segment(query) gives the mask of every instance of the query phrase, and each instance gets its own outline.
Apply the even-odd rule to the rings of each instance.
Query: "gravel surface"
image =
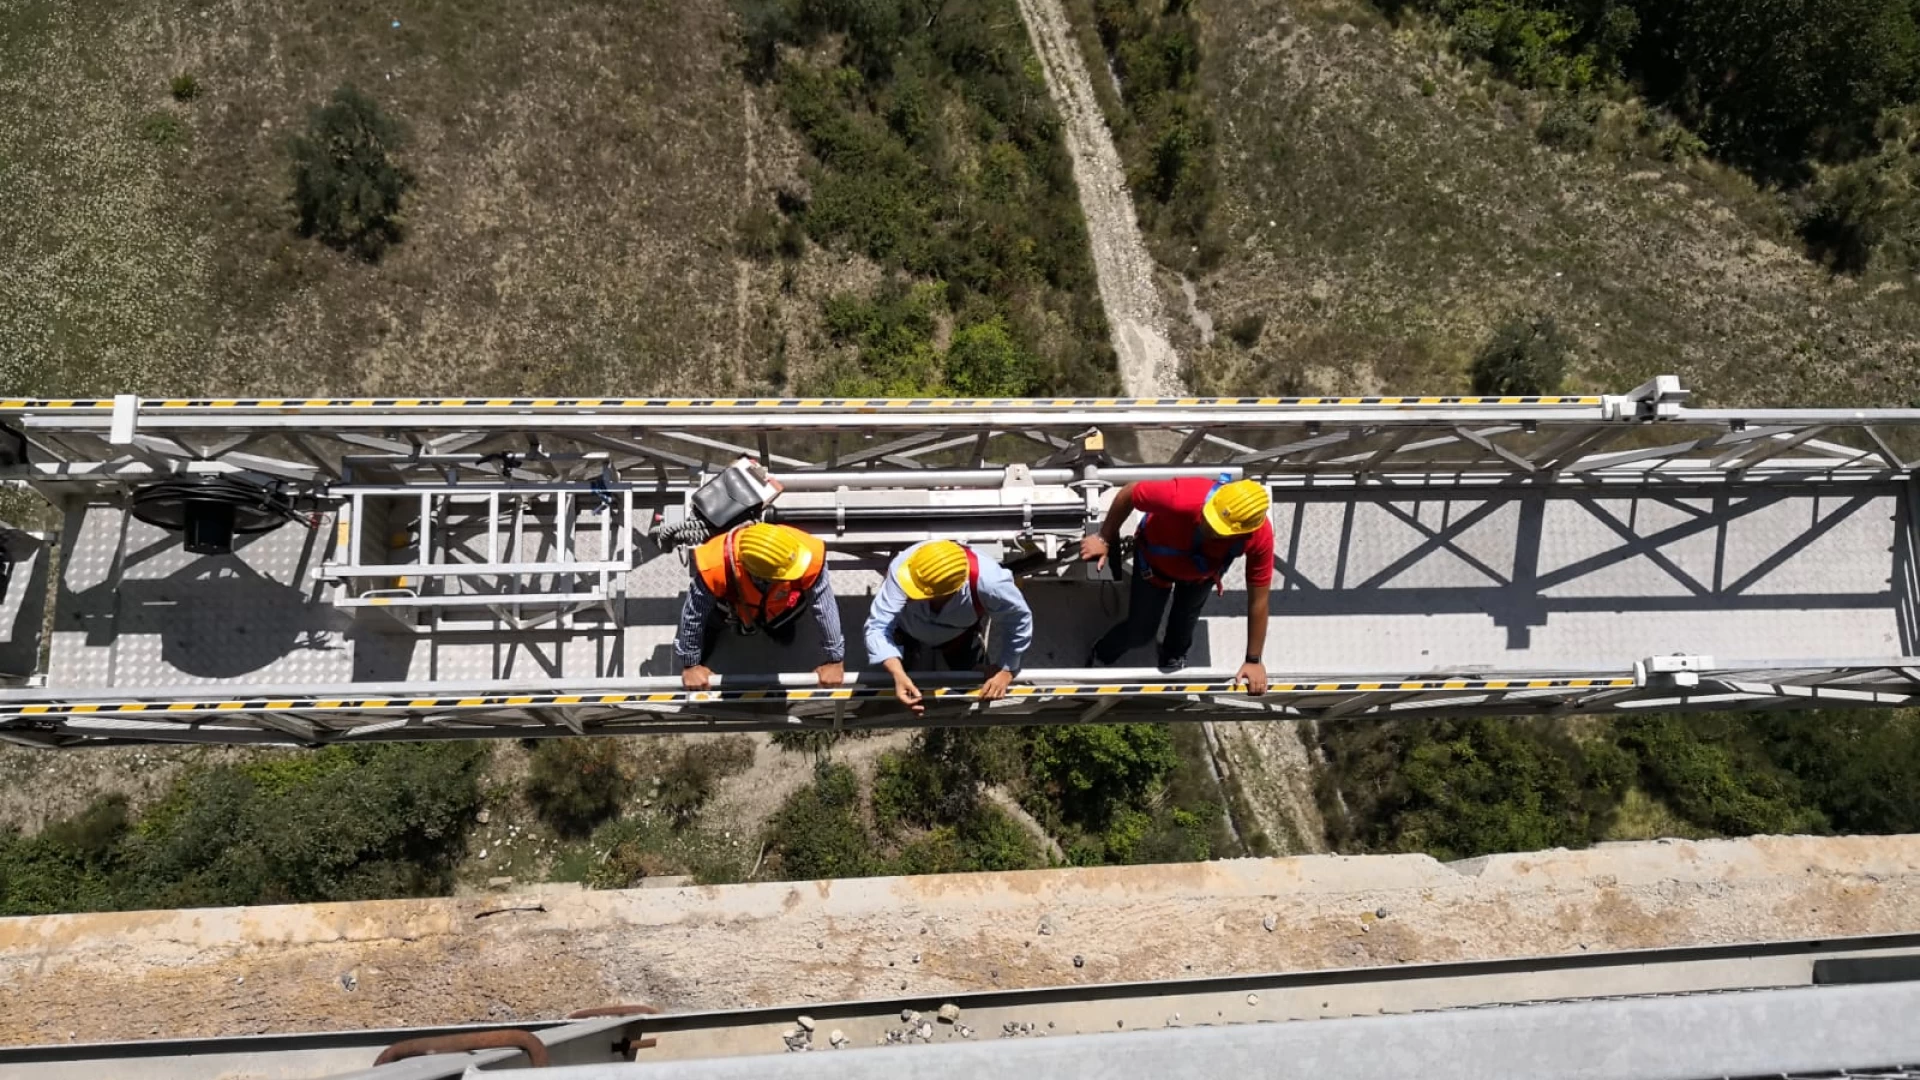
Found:
[[[1441,865],[1423,856],[1311,857],[1175,865],[602,892],[560,891],[471,898],[0,919],[0,1044],[103,1040],[552,1018],[578,1007],[642,1001],[673,1010],[785,1005],[907,994],[932,997],[964,991],[1920,930],[1920,836],[1620,844]]]

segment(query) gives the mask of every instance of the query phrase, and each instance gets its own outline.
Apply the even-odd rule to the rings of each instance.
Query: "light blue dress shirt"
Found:
[[[871,662],[876,665],[903,655],[897,642],[902,634],[929,645],[943,645],[974,627],[975,613],[972,586],[965,586],[936,613],[930,601],[909,599],[897,581],[897,573],[922,542],[901,553],[888,568],[883,585],[873,601],[865,630],[866,648]],[[1020,659],[1032,642],[1033,619],[1031,610],[1009,571],[976,550],[979,599],[991,626],[987,654],[992,663],[1013,673],[1020,669]]]

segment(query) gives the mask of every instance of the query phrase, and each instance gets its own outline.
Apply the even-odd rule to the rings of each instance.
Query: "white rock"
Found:
[[[901,1013],[901,1021],[904,1023],[915,1023],[920,1019],[920,1015],[917,1011],[910,1009],[904,1009]]]
[[[842,1031],[838,1029],[833,1029],[829,1035],[829,1043],[834,1047],[840,1047],[846,1044],[848,1040]]]
[[[951,1003],[941,1004],[936,1015],[940,1021],[951,1023],[956,1022],[960,1015],[960,1008],[956,1005]]]
[[[814,1030],[816,1026],[816,1021],[811,1016],[802,1015],[797,1018],[796,1022],[799,1027],[804,1030],[810,1032]]]
[[[1249,1006],[1256,1006],[1259,1002],[1259,998],[1257,994],[1251,993],[1247,995],[1246,1002]]]
[[[1277,920],[1276,916],[1269,914],[1263,918],[1262,924],[1265,931],[1271,933],[1277,928]]]

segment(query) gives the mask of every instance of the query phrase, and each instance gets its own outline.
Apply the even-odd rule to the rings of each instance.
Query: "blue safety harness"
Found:
[[[1146,541],[1147,522],[1152,518],[1150,513],[1143,518],[1136,542],[1145,553],[1161,558],[1189,560],[1198,574],[1207,582],[1221,588],[1221,577],[1244,552],[1247,541],[1245,536],[1233,537],[1229,543],[1225,558],[1216,563],[1205,554],[1207,538],[1203,518],[1196,521],[1190,546],[1184,549],[1166,545],[1151,544]],[[1223,473],[1214,483],[1203,500],[1203,506],[1219,488],[1231,480],[1231,475]]]

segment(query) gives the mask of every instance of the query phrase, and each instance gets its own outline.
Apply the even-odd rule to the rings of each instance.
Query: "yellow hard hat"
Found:
[[[775,581],[791,581],[799,579],[810,567],[811,555],[801,541],[801,534],[791,527],[761,523],[754,523],[742,527],[735,536],[734,549],[742,567],[750,576]]]
[[[950,541],[935,541],[920,546],[904,562],[895,578],[910,599],[924,600],[947,596],[958,592],[967,581],[969,574],[967,554],[960,544]]]
[[[1263,484],[1252,480],[1241,480],[1220,486],[1203,506],[1203,516],[1208,526],[1217,534],[1223,536],[1237,536],[1253,532],[1265,521],[1270,505],[1269,492]]]

